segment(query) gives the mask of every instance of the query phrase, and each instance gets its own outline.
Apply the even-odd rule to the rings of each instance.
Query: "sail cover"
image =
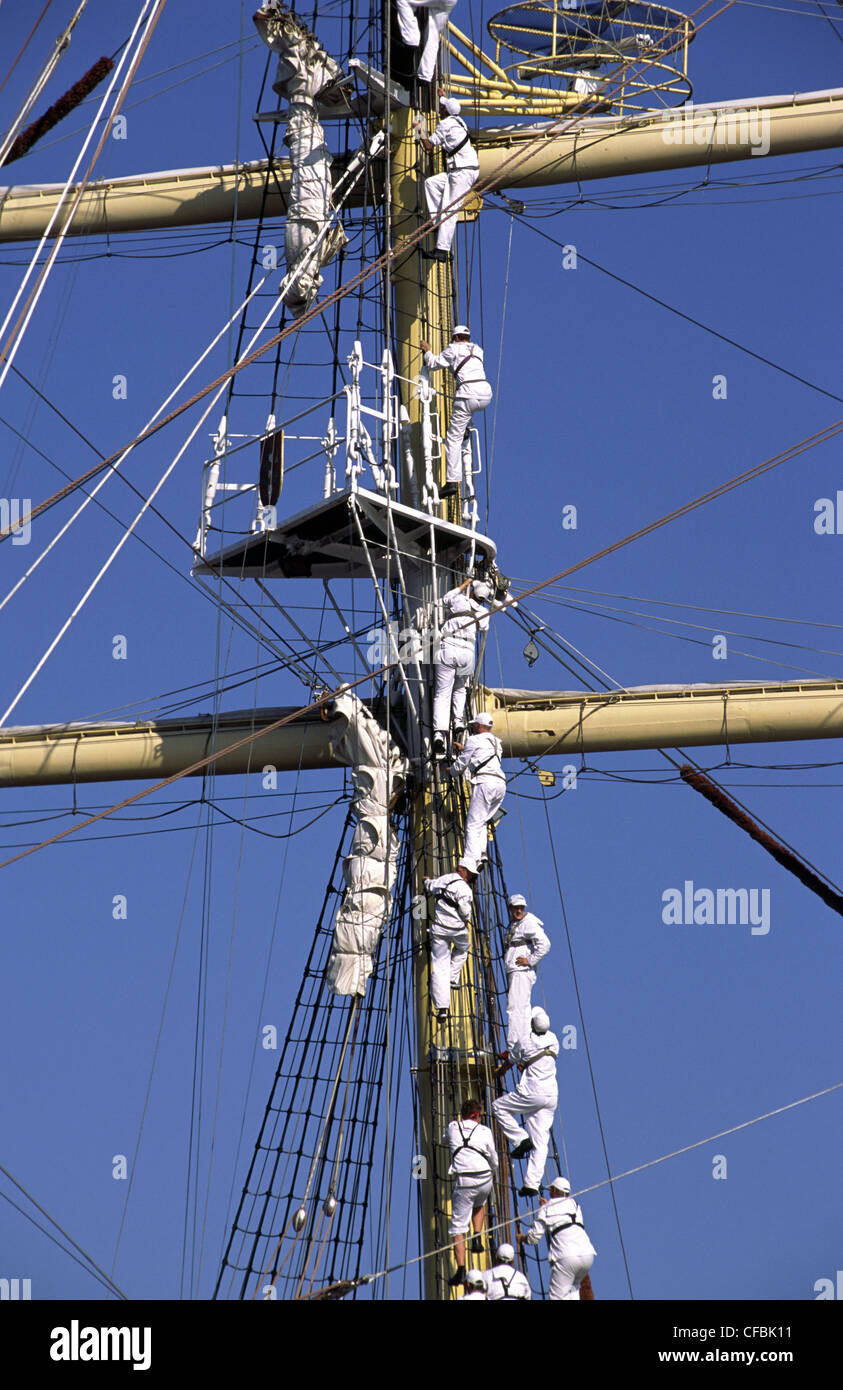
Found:
[[[364,995],[381,933],[390,913],[400,843],[391,824],[389,809],[403,789],[409,766],[388,735],[358,697],[350,692],[336,696],[335,712],[347,721],[345,732],[333,747],[334,758],[350,766],[353,791],[351,812],[356,823],[349,855],[344,860],[345,891],[337,912],[332,949],[326,969],[327,984],[335,994],[347,996]]]
[[[289,149],[291,166],[290,188],[285,233],[285,257],[288,274],[301,262],[330,217],[332,184],[330,171],[332,160],[317,113],[316,98],[321,91],[341,78],[343,71],[304,24],[276,0],[267,0],[253,17],[261,38],[278,57],[278,69],[273,89],[289,102],[284,140]],[[302,314],[317,294],[323,280],[318,270],[335,255],[345,238],[339,223],[325,238],[320,249],[301,270],[285,293],[285,300],[293,315]]]

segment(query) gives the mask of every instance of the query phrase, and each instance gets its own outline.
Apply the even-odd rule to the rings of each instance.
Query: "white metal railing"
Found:
[[[321,461],[323,498],[327,500],[340,491],[356,493],[368,471],[373,489],[394,500],[397,493],[396,459],[402,458],[410,493],[400,501],[429,515],[432,529],[441,503],[435,476],[442,464],[444,449],[437,398],[426,367],[412,381],[396,372],[390,350],[384,350],[379,364],[365,360],[362,343],[358,339],[347,359],[349,380],[335,393],[283,421],[270,414],[262,433],[232,433],[225,415],[212,438],[212,455],[203,465],[201,514],[194,548],[204,557],[212,531],[235,534],[268,532],[278,526],[275,499],[262,504],[254,470],[254,448],[278,433],[283,435],[284,471]],[[483,468],[478,430],[468,430],[463,446],[462,524],[473,533],[477,530],[478,512],[474,480]],[[407,386],[420,403],[421,460],[414,457],[408,411],[399,399],[398,383]],[[319,411],[330,412],[323,432],[301,434],[292,427]],[[238,526],[232,523],[231,504],[253,493],[251,511],[238,510]],[[344,401],[344,421],[335,406]]]

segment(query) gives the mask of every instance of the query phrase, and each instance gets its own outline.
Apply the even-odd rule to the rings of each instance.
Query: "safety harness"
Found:
[[[458,1153],[465,1149],[472,1151],[485,1159],[485,1155],[471,1145],[470,1141],[479,1126],[477,1123],[466,1140],[460,1121],[456,1121],[462,1142],[452,1153],[452,1165]],[[487,1178],[492,1170],[488,1165],[485,1171],[457,1171],[454,1175],[458,1178]]]
[[[584,1230],[584,1223],[580,1220],[575,1212],[571,1216],[569,1220],[554,1227],[547,1226],[548,1237],[551,1238],[573,1226],[578,1226]]]
[[[451,906],[458,914],[462,919],[462,903],[445,889],[438,889],[434,891],[434,896],[439,899],[443,900]]]
[[[558,1060],[558,1052],[548,1045],[543,1049],[531,1056],[529,1060],[523,1064],[528,1068],[543,1057],[548,1056]]]
[[[495,747],[490,755],[481,763],[471,771],[471,775],[474,779],[491,761],[500,756],[496,747]],[[505,779],[505,774],[502,772],[489,774],[491,775]],[[493,739],[496,736],[490,735]]]
[[[454,119],[465,129],[466,133],[463,139],[455,146],[451,150],[445,151],[446,162],[450,163],[454,156],[468,144],[470,140],[470,135],[466,123],[460,116],[455,116]]]
[[[509,1291],[515,1277],[517,1271],[513,1271],[510,1275],[508,1283],[501,1274],[496,1273],[492,1276],[494,1280],[501,1284],[504,1290],[503,1299],[495,1301],[525,1301],[525,1294],[519,1294],[512,1295]]]

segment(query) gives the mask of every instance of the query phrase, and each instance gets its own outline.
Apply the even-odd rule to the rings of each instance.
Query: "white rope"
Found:
[[[109,124],[119,109],[134,74],[134,69],[143,53],[152,29],[166,0],[145,0],[120,60],[115,68],[84,142],[53,211],[44,233],[34,253],[0,330],[0,340],[5,333],[33,273],[61,209],[71,190],[72,183],[123,68],[131,54],[134,41],[144,22],[146,27],[129,71],[123,79],[110,115],[90,164],[77,190],[63,227],[53,242],[50,252],[39,273],[38,281],[23,320],[17,327],[10,342],[0,349],[5,355],[5,364],[0,375],[0,390],[4,383],[42,292],[75,215],[97,159],[108,134]]]
[[[228,385],[226,380],[212,397],[182,446],[137,514],[86,591],[0,719],[0,727],[4,724],[26,691],[32,683],[94,590],[113,562],[143,516],[192,442]],[[275,301],[245,347],[241,357],[249,353],[255,341],[265,329],[278,306]]]
[[[240,306],[224,325],[143,427],[141,434],[145,433],[165,411],[170,404],[233,324],[245,311],[251,300],[259,291],[268,277],[268,272],[256,285]],[[79,516],[118,469],[136,445],[130,444],[94,488],[77,510],[65,524],[0,603],[0,612]]]
[[[576,1198],[685,1153],[833,1092],[843,1087],[843,1080],[833,1085],[707,1137],[594,1184],[570,1193],[572,1197]],[[448,1251],[451,1247],[450,1241],[447,1245],[426,1252],[389,1269],[385,1268],[363,1277],[357,1282],[368,1284],[399,1269],[413,1265]],[[539,1205],[520,1214],[519,1220],[525,1220],[538,1214],[542,1210]],[[509,1226],[511,1217],[486,1229],[491,1233]]]

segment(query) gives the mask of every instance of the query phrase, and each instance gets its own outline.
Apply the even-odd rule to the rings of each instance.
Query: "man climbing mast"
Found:
[[[424,355],[424,363],[429,370],[450,369],[455,377],[455,394],[445,443],[446,461],[446,484],[439,490],[442,498],[456,494],[461,483],[467,496],[472,496],[474,492],[471,463],[471,452],[469,434],[476,413],[487,408],[492,398],[492,389],[485,377],[483,349],[471,341],[469,326],[456,325],[451,344],[439,355],[433,355],[429,343],[422,339],[420,345]]]
[[[453,719],[454,743],[462,746],[465,739],[464,715],[468,685],[474,674],[477,630],[485,631],[489,621],[489,610],[482,606],[482,601],[491,599],[491,590],[488,585],[469,576],[458,587],[447,592],[442,599],[444,619],[441,629],[440,649],[435,672],[435,691],[433,707],[433,756],[440,759],[446,755],[447,735]]]
[[[472,780],[472,792],[466,819],[464,852],[461,861],[474,873],[478,872],[487,855],[488,835],[487,827],[500,810],[506,791],[506,779],[501,766],[503,748],[499,739],[491,733],[493,719],[487,712],[479,712],[470,725],[472,731],[457,759],[450,766],[451,775],[470,773]]]
[[[438,224],[436,246],[434,251],[421,253],[428,259],[448,262],[450,256],[459,208],[451,206],[467,194],[479,176],[479,161],[464,120],[460,115],[460,102],[448,97],[440,90],[440,107],[445,114],[429,138],[422,133],[420,117],[416,126],[418,139],[427,153],[432,153],[438,146],[443,150],[447,171],[424,179],[425,196],[429,217],[439,219],[445,209],[452,209]]]
[[[439,50],[441,35],[458,0],[396,0],[397,19],[402,39],[409,47],[419,47],[421,40],[420,26],[415,11],[421,9],[429,11],[424,44],[417,74],[419,81],[428,83],[433,78]]]

